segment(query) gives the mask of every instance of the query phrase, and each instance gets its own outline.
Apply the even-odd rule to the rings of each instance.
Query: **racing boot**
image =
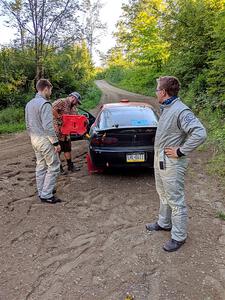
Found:
[[[60,174],[62,175],[66,175],[66,173],[61,163],[60,166]]]
[[[69,163],[68,164],[68,171],[73,172],[79,171],[81,169],[77,166],[73,164],[75,163],[71,162]]]

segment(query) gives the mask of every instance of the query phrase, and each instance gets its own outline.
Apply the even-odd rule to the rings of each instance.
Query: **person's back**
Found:
[[[57,177],[60,169],[60,165],[58,153],[61,149],[53,126],[52,105],[48,100],[50,98],[52,87],[51,83],[45,79],[40,79],[37,83],[36,87],[38,92],[34,98],[28,102],[25,109],[26,125],[28,133],[31,139],[31,143],[35,153],[37,162],[36,163],[36,179],[38,194],[41,201],[49,203],[55,203],[60,201],[53,194]]]
[[[42,124],[41,115],[41,110],[43,105],[49,102],[46,102],[38,93],[35,98],[34,98],[28,102],[25,109],[26,117],[26,127],[27,125],[29,135],[38,135],[42,136],[44,133],[44,129]]]
[[[52,125],[53,119],[52,114],[52,110],[50,102],[45,99],[39,94],[37,93],[35,97],[27,103],[25,110],[26,124],[27,129],[30,136],[35,136],[48,137],[51,141],[53,143],[58,140],[57,139],[54,129]]]

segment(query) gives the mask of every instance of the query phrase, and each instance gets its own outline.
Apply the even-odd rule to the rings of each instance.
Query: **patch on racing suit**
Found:
[[[195,119],[195,117],[193,113],[189,113],[185,116],[184,121],[187,125],[188,124],[193,120]]]

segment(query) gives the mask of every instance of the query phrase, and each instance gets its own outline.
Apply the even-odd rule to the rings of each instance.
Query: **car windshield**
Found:
[[[101,129],[112,128],[135,127],[156,127],[158,122],[157,116],[153,110],[150,107],[146,106],[130,106],[122,107],[124,106],[120,106],[118,107],[108,108],[104,110],[103,111],[100,116],[99,123],[99,128]]]

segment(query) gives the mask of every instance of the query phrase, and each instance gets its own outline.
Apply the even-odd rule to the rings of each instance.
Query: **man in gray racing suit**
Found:
[[[41,79],[36,83],[36,88],[38,92],[35,97],[27,103],[25,110],[26,125],[36,157],[36,179],[38,194],[40,201],[53,204],[62,201],[53,195],[57,177],[60,171],[60,164],[58,152],[60,152],[61,148],[53,126],[52,104],[48,101],[50,97],[52,89],[51,83],[45,79]]]
[[[157,231],[162,230],[171,231],[171,240],[165,243],[163,249],[170,252],[178,250],[184,243],[187,237],[187,208],[184,196],[184,178],[188,165],[187,156],[196,148],[206,140],[206,131],[201,123],[193,113],[178,97],[178,93],[180,88],[180,84],[177,78],[170,76],[164,76],[157,79],[157,88],[156,92],[157,98],[161,106],[161,113],[155,139],[155,156],[154,163],[156,187],[160,200],[159,218],[156,223],[145,224],[148,231]]]

